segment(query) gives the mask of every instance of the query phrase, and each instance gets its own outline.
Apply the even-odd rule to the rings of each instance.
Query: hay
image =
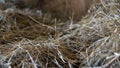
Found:
[[[1,10],[0,13],[0,68],[89,68],[93,67],[104,68],[119,68],[120,66],[120,15],[120,11],[119,7],[120,5],[118,1],[116,0],[107,0],[105,1],[101,0],[101,3],[92,6],[89,11],[87,15],[78,22],[76,22],[72,21],[72,19],[65,22],[58,21],[58,19],[53,18],[52,19],[50,14],[43,13],[41,10],[32,10],[28,9],[22,10],[15,8],[8,8],[5,10]]]

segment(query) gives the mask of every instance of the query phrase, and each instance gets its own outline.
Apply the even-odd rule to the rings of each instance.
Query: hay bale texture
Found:
[[[30,6],[23,8],[22,9],[17,7],[16,3],[12,1],[4,3],[2,3],[3,5],[10,4],[9,8],[6,6],[0,10],[0,68],[119,68],[120,66],[120,8],[120,4],[119,0],[100,0],[100,2],[96,4],[91,5],[89,9],[87,14],[76,22],[71,18],[69,19],[71,20],[63,21],[59,18],[57,19],[52,17],[54,14],[47,12],[41,11],[45,9],[36,8],[38,9],[28,8],[32,6]],[[46,6],[45,10],[51,10],[54,8],[52,7],[49,9]],[[75,0],[71,0],[72,4]],[[31,0],[23,0],[26,1],[33,1]],[[56,0],[50,0],[54,2]],[[27,5],[29,4],[25,4],[23,5]],[[41,0],[42,3],[43,0]],[[63,0],[61,0],[62,3]],[[37,1],[39,0],[34,0]],[[47,4],[48,5],[51,3]],[[73,10],[75,9],[70,9]],[[70,13],[72,12],[71,10]]]

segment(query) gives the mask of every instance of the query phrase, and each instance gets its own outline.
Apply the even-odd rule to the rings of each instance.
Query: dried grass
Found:
[[[107,0],[105,1],[101,0],[101,4],[93,5],[90,9],[88,14],[78,22],[73,23],[72,19],[65,22],[61,22],[56,19],[51,18],[51,16],[52,15],[41,12],[41,10],[30,10],[28,9],[22,10],[15,8],[10,8],[5,10],[1,10],[0,13],[0,68],[52,68],[90,68],[94,67],[99,68],[119,68],[120,66],[120,13],[119,4],[118,0]]]

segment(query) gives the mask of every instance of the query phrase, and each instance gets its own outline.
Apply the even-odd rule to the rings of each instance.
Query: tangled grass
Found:
[[[90,68],[94,67],[101,68],[119,68],[120,66],[120,13],[119,15],[120,11],[119,5],[120,6],[119,2],[116,0],[107,0],[105,1],[101,0],[101,3],[92,6],[88,12],[89,13],[78,22],[76,22],[72,21],[72,19],[65,22],[62,22],[54,18],[51,18],[51,15],[42,13],[40,10],[27,10],[29,9],[22,10],[15,8],[9,8],[5,10],[1,10],[0,13],[0,68]]]

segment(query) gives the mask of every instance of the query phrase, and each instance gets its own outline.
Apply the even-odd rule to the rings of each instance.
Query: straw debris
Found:
[[[88,14],[79,21],[75,23],[72,19],[65,22],[63,22],[60,20],[51,17],[51,14],[45,13],[40,10],[32,9],[23,9],[23,10],[13,7],[2,10],[0,10],[0,68],[90,68],[94,67],[101,68],[119,68],[120,66],[120,9],[119,7],[120,5],[118,0],[104,0],[106,1],[101,0],[101,3],[94,5],[92,5],[88,12]]]

